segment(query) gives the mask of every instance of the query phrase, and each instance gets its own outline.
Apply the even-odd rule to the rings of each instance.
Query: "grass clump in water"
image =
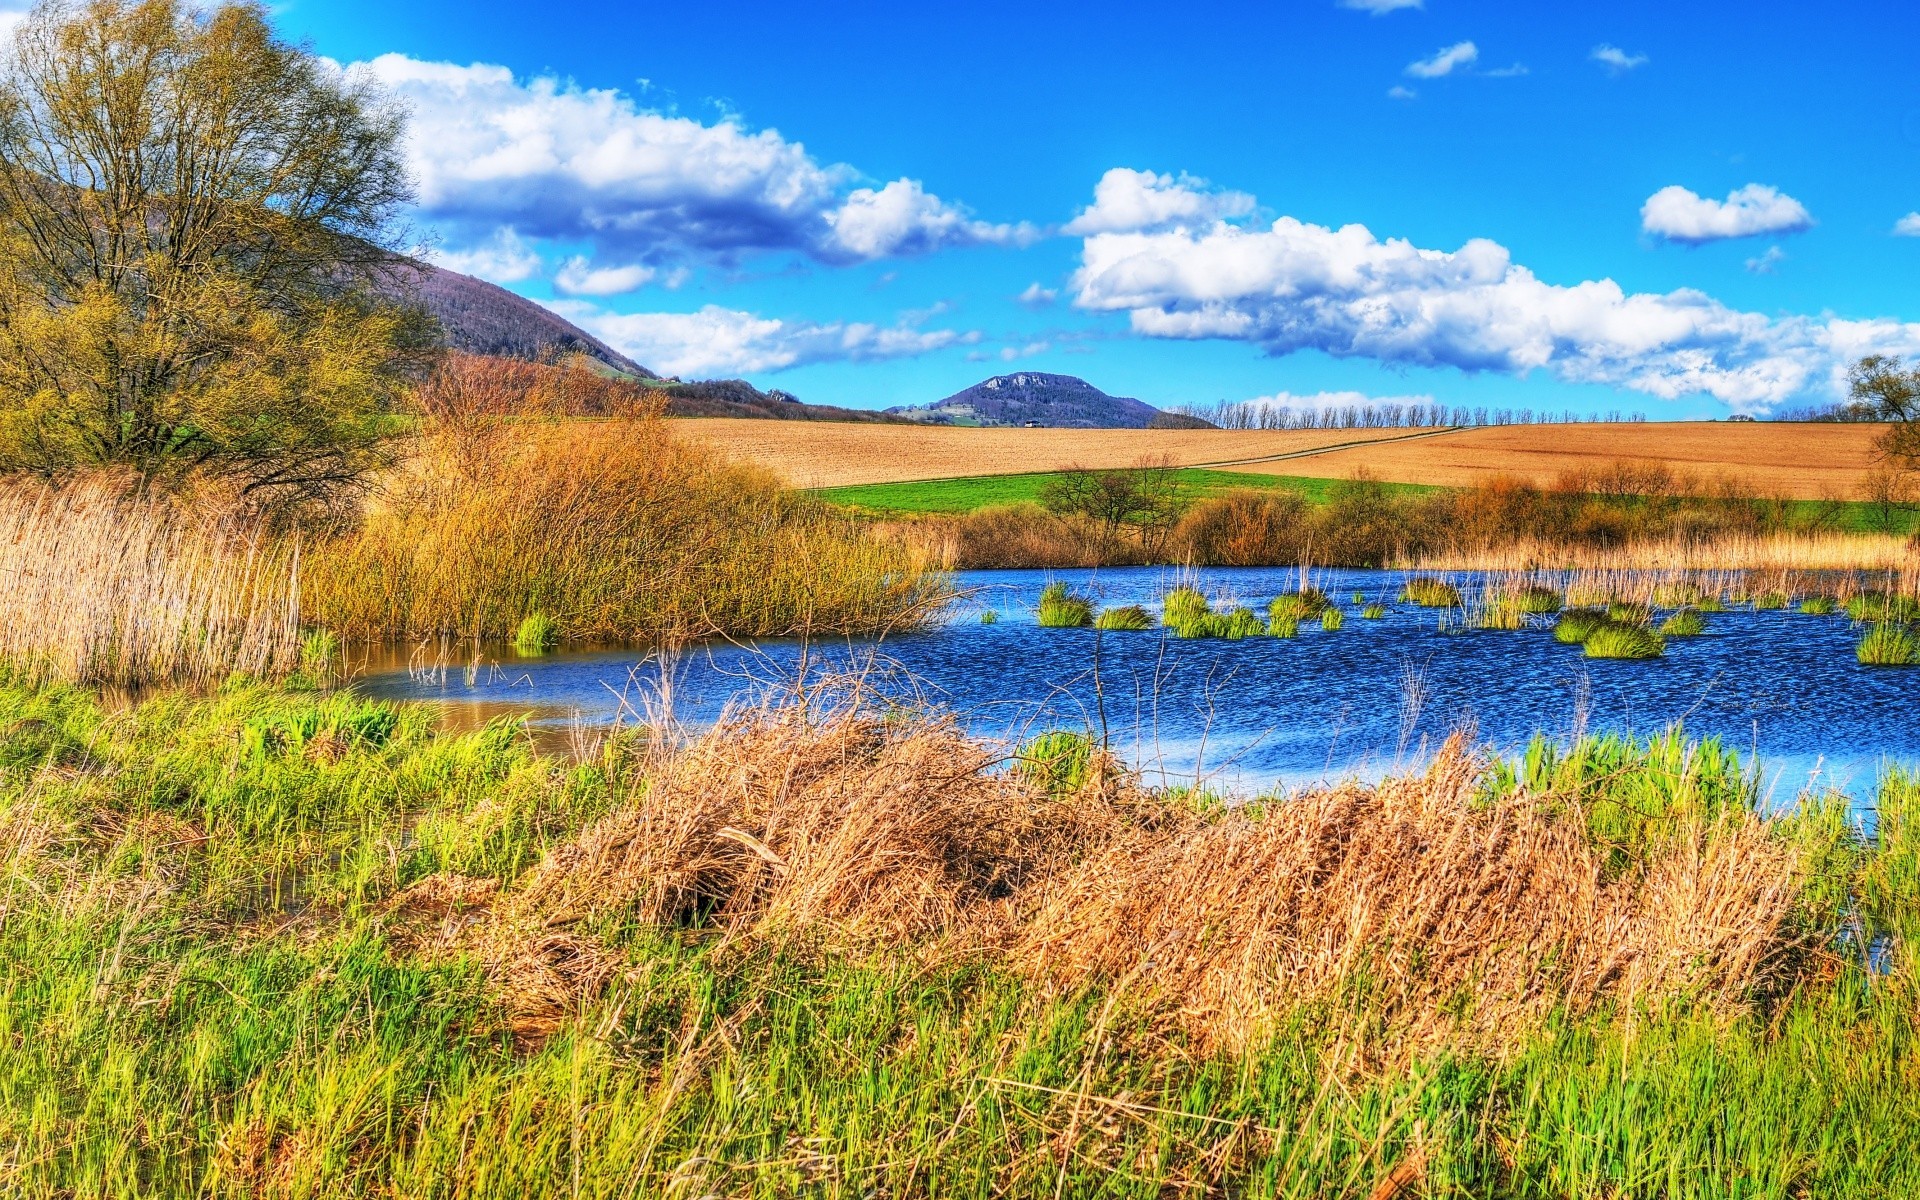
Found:
[[[1387,614],[1387,608],[1384,604],[1376,602],[1365,605],[1361,610],[1360,614],[1363,619],[1374,620],[1383,619]]]
[[[1872,626],[1856,646],[1856,658],[1862,665],[1885,666],[1907,666],[1920,665],[1920,642],[1904,627],[1889,623],[1880,623]]]
[[[1300,624],[1298,618],[1291,615],[1286,615],[1273,619],[1268,626],[1268,633],[1272,636],[1280,638],[1292,638],[1298,635]]]
[[[1155,624],[1154,617],[1144,608],[1136,604],[1106,609],[1100,612],[1094,622],[1095,629],[1114,631],[1144,631],[1152,629]]]
[[[1268,633],[1268,625],[1252,609],[1243,606],[1235,608],[1220,618],[1217,636],[1230,640],[1239,640]]]
[[[1804,614],[1811,615],[1830,615],[1838,611],[1837,601],[1831,596],[1818,595],[1808,597],[1800,602],[1799,611]]]
[[[1664,640],[1661,635],[1641,625],[1607,621],[1592,631],[1584,641],[1585,653],[1588,658],[1613,659],[1649,659],[1661,657],[1664,653]]]
[[[1320,622],[1323,632],[1336,632],[1344,627],[1344,615],[1341,609],[1330,605],[1320,613]]]
[[[1407,581],[1401,594],[1402,600],[1423,608],[1454,609],[1462,607],[1461,594],[1456,586],[1446,581],[1432,577],[1417,576]]]
[[[1790,598],[1786,592],[1775,590],[1761,593],[1752,597],[1751,604],[1756,611],[1770,611],[1784,609],[1789,602]]]
[[[1688,581],[1674,581],[1656,585],[1652,595],[1653,604],[1662,608],[1676,608],[1697,607],[1707,598],[1704,591],[1698,584]]]
[[[1091,624],[1093,617],[1093,605],[1090,599],[1070,592],[1065,584],[1056,582],[1043,589],[1037,611],[1037,624],[1049,628],[1083,628]]]
[[[516,652],[523,656],[541,656],[553,650],[560,642],[560,631],[556,621],[542,612],[533,612],[523,618],[516,629],[513,642]]]
[[[1705,619],[1696,608],[1681,608],[1670,615],[1660,625],[1659,632],[1662,637],[1684,637],[1697,636],[1705,632],[1706,624]]]
[[[1608,604],[1606,614],[1609,621],[1620,624],[1647,626],[1651,624],[1653,615],[1652,609],[1647,605],[1637,602],[1616,600]]]
[[[1607,621],[1606,613],[1584,607],[1564,610],[1552,629],[1555,640],[1567,644],[1582,644],[1597,629]]]
[[[1920,604],[1911,596],[1874,591],[1865,591],[1850,597],[1846,605],[1846,613],[1856,622],[1883,622],[1904,623],[1911,622],[1920,617]]]
[[[1182,626],[1195,624],[1212,614],[1211,606],[1204,594],[1194,587],[1176,587],[1163,598],[1162,623],[1177,630]]]
[[[1270,619],[1275,620],[1290,618],[1296,621],[1304,621],[1320,614],[1330,607],[1330,602],[1327,596],[1317,588],[1305,587],[1296,592],[1280,594],[1271,601],[1268,609]]]
[[[993,625],[997,624],[999,619],[998,612],[993,609],[986,609],[980,615],[979,623],[983,625]]]

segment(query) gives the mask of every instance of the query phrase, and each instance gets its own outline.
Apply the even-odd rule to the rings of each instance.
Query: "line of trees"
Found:
[[[1311,408],[1266,404],[1255,401],[1223,401],[1210,405],[1177,406],[1169,411],[1207,421],[1222,429],[1243,430],[1439,428],[1524,425],[1585,422],[1604,423],[1634,423],[1647,421],[1645,413],[1615,410],[1582,415],[1568,409],[1558,413],[1526,407],[1521,408],[1387,402]]]

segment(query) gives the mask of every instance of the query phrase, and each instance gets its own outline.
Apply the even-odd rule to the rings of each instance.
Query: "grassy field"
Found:
[[[992,506],[1039,502],[1046,485],[1061,478],[1058,473],[1029,473],[852,486],[817,490],[814,495],[841,507],[874,514],[965,513]],[[1184,497],[1191,499],[1244,488],[1295,490],[1311,502],[1323,502],[1338,480],[1246,473],[1212,469],[1184,468],[1173,474]],[[1396,484],[1388,487],[1395,493],[1417,494],[1436,490],[1422,485]]]
[[[979,429],[788,422],[688,420],[675,427],[734,456],[772,468],[800,488],[827,489],[877,483],[1056,471],[1070,466],[1125,467],[1164,454],[1178,467],[1214,467],[1248,473],[1340,479],[1363,469],[1386,481],[1463,487],[1505,474],[1545,485],[1567,470],[1601,468],[1620,460],[1655,462],[1687,475],[1739,475],[1764,494],[1814,501],[1853,498],[1871,464],[1871,443],[1881,427],[1862,424],[1723,423],[1716,422],[1515,426],[1460,430],[1406,441],[1407,430],[1328,430],[1275,432]],[[1320,453],[1263,464],[1245,460],[1320,448]],[[1323,448],[1356,441],[1377,444],[1334,451]]]
[[[458,736],[434,732],[429,711],[233,683],[207,696],[167,693],[115,714],[78,690],[0,688],[0,1192],[25,1197],[1141,1196],[1582,1198],[1696,1200],[1909,1196],[1920,1190],[1920,1047],[1911,936],[1920,925],[1920,786],[1890,776],[1872,841],[1820,803],[1791,820],[1756,817],[1751,779],[1724,751],[1675,738],[1538,748],[1514,768],[1448,755],[1428,776],[1248,807],[1137,789],[1056,737],[1045,765],[998,773],[1000,750],[890,712],[770,713],[681,749],[613,738],[571,763],[538,757],[513,722]],[[1895,938],[1878,974],[1863,966],[1862,938]]]

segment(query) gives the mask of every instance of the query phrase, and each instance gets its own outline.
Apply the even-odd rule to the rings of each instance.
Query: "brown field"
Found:
[[[1405,430],[1184,431],[1004,429],[702,419],[676,422],[678,428],[736,457],[768,465],[798,487],[821,487],[1055,470],[1068,466],[1128,466],[1164,454],[1178,466],[1213,466],[1255,473],[1346,479],[1362,469],[1386,481],[1464,486],[1505,474],[1547,484],[1564,471],[1622,460],[1653,461],[1694,476],[1737,475],[1767,494],[1802,499],[1853,498],[1871,464],[1871,447],[1878,425],[1709,422],[1511,426],[1462,430],[1409,439]],[[1324,452],[1266,462],[1246,461],[1319,449]]]
[[[674,421],[676,430],[711,444],[731,457],[756,462],[777,471],[793,485],[807,488],[1050,471],[1072,466],[1129,466],[1164,455],[1180,466],[1205,465],[1408,435],[1405,429],[1260,431],[1008,429],[732,419],[688,419]],[[1275,473],[1289,473],[1304,458],[1266,466]]]
[[[1767,495],[1810,500],[1856,498],[1863,475],[1871,468],[1871,444],[1881,426],[1864,424],[1738,423],[1688,422],[1672,423],[1511,426],[1463,430],[1424,440],[1338,451],[1263,468],[1255,465],[1227,469],[1343,479],[1364,468],[1383,480],[1465,487],[1498,476],[1522,477],[1544,485],[1569,469],[1602,466],[1621,459],[1662,463],[1680,474],[1741,477]]]

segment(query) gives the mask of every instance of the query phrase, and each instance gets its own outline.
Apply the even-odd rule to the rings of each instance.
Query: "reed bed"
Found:
[[[143,492],[127,477],[102,473],[46,483],[18,478],[0,484],[0,660],[32,677],[120,685],[210,682],[238,672],[270,677],[294,668],[300,659],[299,554],[296,545],[273,539],[239,506],[220,498]]]
[[[1920,579],[1920,553],[1909,538],[1885,534],[1784,531],[1772,533],[1638,541],[1623,546],[1599,547],[1565,541],[1521,540],[1474,549],[1433,551],[1413,557],[1401,564],[1411,570],[1436,572],[1465,571],[1527,572],[1541,570],[1576,572],[1661,572],[1677,574],[1711,574],[1725,572],[1872,572],[1912,580]]]

